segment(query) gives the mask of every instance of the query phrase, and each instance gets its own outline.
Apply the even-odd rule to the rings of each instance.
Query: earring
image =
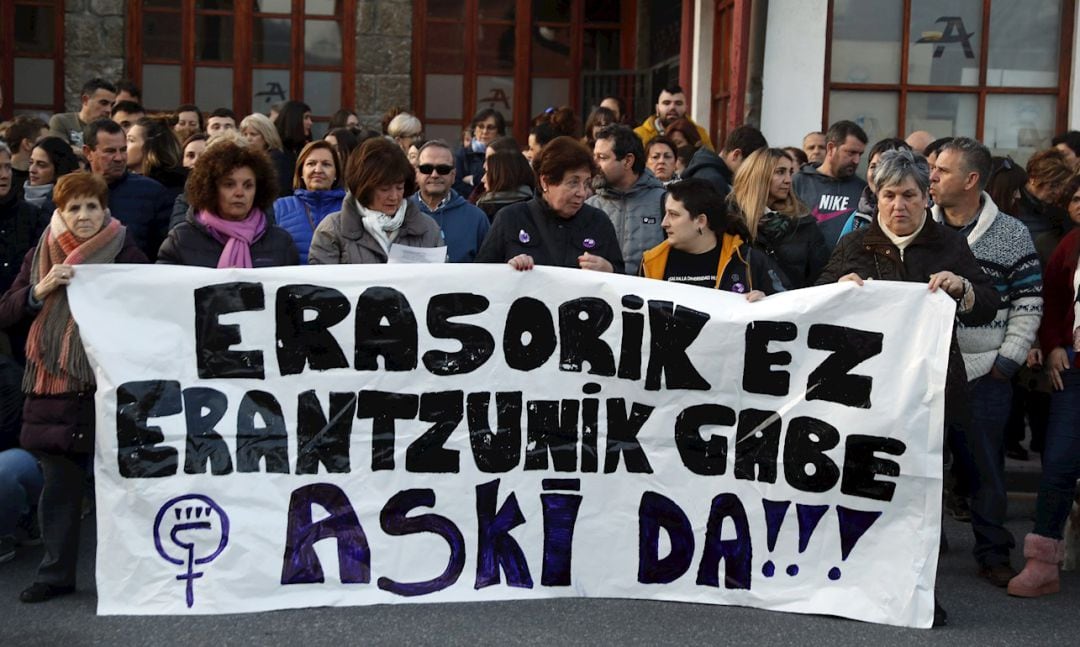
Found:
[[[698,227],[697,232],[699,236],[702,235],[703,235],[703,229],[700,227]]]

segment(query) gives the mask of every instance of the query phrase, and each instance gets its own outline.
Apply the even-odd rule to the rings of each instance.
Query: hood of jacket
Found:
[[[449,199],[437,209],[433,210],[424,202],[419,191],[413,195],[414,201],[422,213],[429,215],[433,215],[437,213],[453,210],[460,207],[469,202],[455,191],[449,188]]]
[[[651,171],[645,169],[632,186],[626,190],[621,190],[606,185],[596,190],[597,194],[608,199],[619,199],[632,197],[639,193],[656,188],[664,189],[664,184],[653,175]]]
[[[315,211],[319,213],[326,213],[338,210],[341,205],[346,194],[346,190],[339,188],[332,188],[325,190],[316,190],[298,189],[294,190],[294,196]]]
[[[998,208],[988,193],[984,191],[981,195],[981,207],[974,227],[966,233],[966,238],[970,246],[980,239],[988,230],[1000,213]],[[935,204],[931,207],[930,212],[935,222],[945,224],[943,208],[939,205]]]
[[[712,168],[718,171],[730,185],[733,179],[733,174],[727,164],[717,153],[703,146],[695,152],[686,168],[681,175],[682,178],[693,178],[701,169]]]

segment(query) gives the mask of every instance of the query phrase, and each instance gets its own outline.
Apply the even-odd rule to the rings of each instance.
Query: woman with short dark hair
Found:
[[[309,248],[308,263],[312,265],[337,264],[387,263],[392,245],[432,248],[445,246],[439,225],[413,202],[404,198],[415,192],[415,171],[400,147],[389,139],[380,137],[367,140],[349,159],[345,171],[345,185],[348,191],[341,204],[341,210],[327,216],[316,228]]]
[[[592,154],[579,140],[564,136],[552,140],[533,161],[541,190],[540,195],[528,201],[510,205],[499,212],[474,262],[506,262],[518,270],[529,270],[535,265],[547,265],[623,273],[623,258],[613,225],[604,212],[585,203],[588,185],[595,171]]]
[[[265,151],[244,147],[229,141],[219,141],[207,149],[191,172],[187,185],[186,198],[191,208],[184,222],[171,229],[158,254],[157,263],[222,268],[244,268],[298,265],[297,250],[288,232],[272,223],[266,215],[276,195],[276,173]]]
[[[454,155],[456,179],[453,189],[461,195],[469,196],[475,186],[479,185],[483,172],[484,155],[488,146],[496,139],[506,134],[506,124],[503,115],[495,109],[488,108],[479,111],[473,118],[470,124],[471,140],[469,146],[458,149]]]

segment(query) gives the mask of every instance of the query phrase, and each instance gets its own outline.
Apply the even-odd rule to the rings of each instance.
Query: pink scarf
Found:
[[[201,209],[197,214],[196,219],[205,226],[212,237],[219,242],[224,244],[224,248],[219,258],[217,268],[252,268],[250,245],[265,232],[267,225],[265,214],[257,208],[253,208],[246,219],[239,221],[227,220]]]

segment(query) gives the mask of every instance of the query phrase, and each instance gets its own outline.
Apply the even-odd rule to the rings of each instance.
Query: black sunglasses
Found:
[[[417,167],[420,172],[426,175],[431,175],[433,171],[437,171],[439,175],[447,175],[454,170],[454,166],[442,164],[438,165],[428,164],[422,164]]]

